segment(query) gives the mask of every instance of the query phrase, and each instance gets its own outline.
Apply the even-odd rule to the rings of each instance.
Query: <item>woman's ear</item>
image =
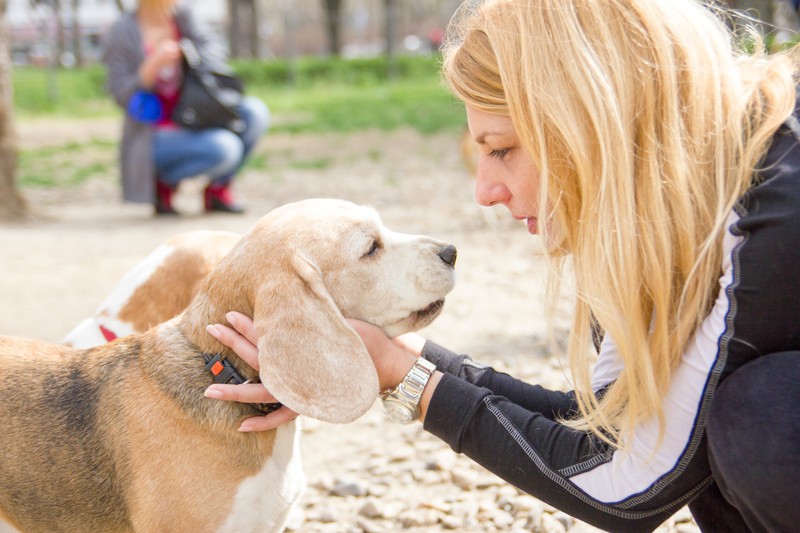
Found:
[[[346,321],[326,289],[319,269],[309,260],[297,255],[292,258],[288,272],[269,272],[257,292],[254,313],[254,325],[258,335],[260,378],[268,390],[282,403],[299,414],[334,423],[348,423],[361,416],[372,406],[379,392],[378,376],[371,359],[360,337]]]

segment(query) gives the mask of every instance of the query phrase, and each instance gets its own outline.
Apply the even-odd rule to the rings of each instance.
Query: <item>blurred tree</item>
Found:
[[[82,51],[81,28],[79,17],[80,0],[72,0],[71,3],[72,23],[71,27],[72,49],[75,59],[75,66],[80,67],[84,66],[84,59]]]
[[[774,0],[725,0],[728,6],[735,9],[746,11],[764,23],[759,29],[762,34],[768,34],[775,20],[774,15]]]
[[[328,51],[331,56],[338,56],[341,54],[341,20],[342,0],[324,0],[325,19],[328,44]]]
[[[56,34],[55,39],[55,68],[60,68],[62,65],[62,59],[66,49],[66,45],[64,17],[61,0],[52,0],[53,13],[54,17],[55,29]]]
[[[257,0],[228,0],[229,40],[230,55],[234,58],[240,58],[244,57],[255,58],[259,57],[259,34],[260,20]]]
[[[397,0],[384,0],[385,16],[385,30],[386,50],[388,70],[388,77],[391,78],[396,74],[395,47],[397,40],[397,32],[399,21],[399,12]]]
[[[17,165],[17,150],[13,125],[13,93],[10,48],[10,37],[8,29],[6,16],[8,4],[7,0],[0,0],[0,220],[8,221],[25,218],[29,213],[25,202],[17,190],[15,181]]]

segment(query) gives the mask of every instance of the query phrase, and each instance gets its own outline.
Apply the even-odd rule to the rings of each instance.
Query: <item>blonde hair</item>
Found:
[[[796,63],[788,53],[767,56],[754,36],[755,54],[736,51],[731,33],[710,8],[692,0],[497,0],[462,7],[449,27],[443,62],[443,78],[454,94],[469,105],[486,112],[510,116],[521,143],[540,171],[539,221],[544,242],[553,243],[548,252],[555,286],[569,255],[575,276],[576,308],[567,349],[581,416],[565,423],[594,433],[620,448],[636,424],[655,415],[664,425],[661,403],[685,347],[712,306],[717,293],[726,217],[747,187],[775,129],[793,112]],[[591,390],[590,368],[594,355],[590,349],[592,315],[617,344],[625,369],[600,399]]]
[[[150,14],[162,14],[171,13],[175,8],[179,1],[180,0],[139,0],[138,4],[138,8],[140,12],[144,11]]]

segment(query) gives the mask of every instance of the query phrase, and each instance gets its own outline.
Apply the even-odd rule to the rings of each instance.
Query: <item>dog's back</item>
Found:
[[[155,249],[129,271],[100,305],[93,316],[84,320],[68,333],[64,340],[65,344],[78,348],[89,348],[137,332],[142,332],[175,316],[184,310],[198,290],[200,283],[240,239],[241,235],[224,231],[198,230],[182,233],[174,236]]]
[[[120,347],[111,352],[102,349],[82,351],[34,340],[0,337],[0,417],[3,421],[3,436],[0,445],[0,509],[14,510],[18,515],[4,517],[25,532],[127,531],[122,494],[115,485],[120,476],[111,447],[105,441],[102,426],[107,423],[100,414],[116,407],[103,405],[115,397],[110,389],[118,384],[120,368],[126,367],[133,353]],[[98,513],[85,513],[76,521],[75,506],[85,507],[87,501],[95,502],[91,507]],[[79,475],[90,471],[92,476]]]

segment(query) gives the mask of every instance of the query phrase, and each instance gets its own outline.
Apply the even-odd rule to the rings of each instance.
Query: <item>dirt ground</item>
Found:
[[[389,132],[371,131],[350,134],[268,135],[257,148],[267,164],[263,170],[245,172],[237,182],[236,192],[247,208],[246,215],[206,215],[201,212],[201,182],[190,182],[179,191],[178,206],[185,214],[179,218],[153,218],[150,206],[122,204],[115,175],[68,188],[44,189],[27,188],[23,191],[39,219],[20,225],[0,226],[0,334],[37,338],[57,342],[83,318],[89,316],[126,271],[170,235],[190,229],[219,229],[244,232],[262,215],[281,204],[309,197],[336,197],[376,206],[390,229],[428,234],[455,244],[458,248],[457,283],[440,318],[422,334],[452,349],[507,370],[523,378],[557,388],[569,387],[563,368],[547,349],[543,303],[544,269],[536,255],[539,243],[504,211],[481,208],[472,200],[472,183],[460,157],[457,132],[423,136],[409,129]],[[309,488],[291,528],[302,532],[327,531],[597,531],[517,491],[448,448],[415,425],[403,428],[384,421],[378,405],[358,421],[341,427],[304,419],[303,455]],[[80,122],[36,121],[17,124],[22,147],[55,146],[77,140],[115,140],[118,128],[116,119]],[[661,531],[698,531],[684,510],[662,526]],[[557,330],[568,324],[569,308],[566,304],[552,318]]]

